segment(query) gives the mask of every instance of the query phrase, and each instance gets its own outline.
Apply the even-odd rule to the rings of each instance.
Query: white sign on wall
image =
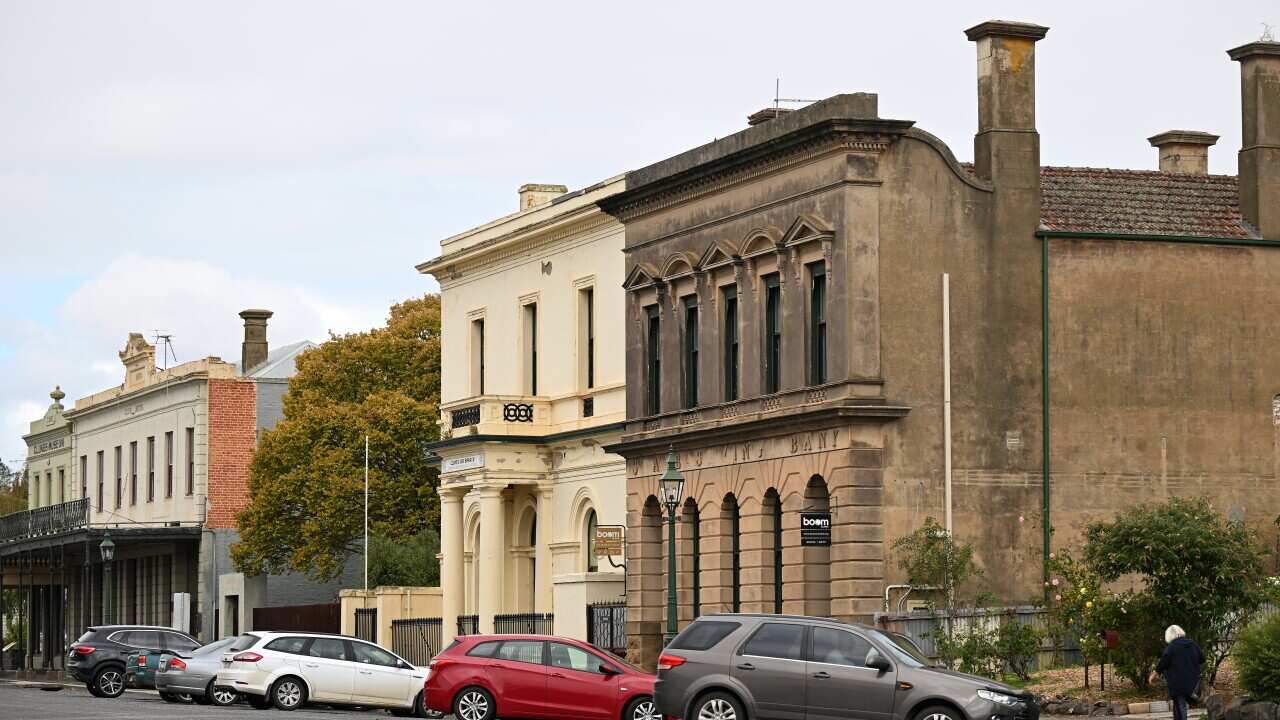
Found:
[[[484,453],[474,453],[472,454],[442,459],[442,473],[447,473],[480,468],[484,467]]]

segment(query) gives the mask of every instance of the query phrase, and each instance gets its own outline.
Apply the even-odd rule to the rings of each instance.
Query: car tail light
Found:
[[[450,663],[450,659],[438,656],[429,661],[428,668],[432,673],[437,672],[446,665]]]
[[[170,670],[185,670],[187,667],[186,663],[180,659],[175,657],[169,660],[167,667]]]
[[[688,661],[684,658],[676,655],[662,653],[658,661],[657,670],[669,670],[682,665]]]
[[[93,646],[81,645],[76,645],[71,648],[71,651],[76,655],[80,657],[86,657],[91,654],[97,649]]]
[[[255,663],[259,662],[264,657],[255,652],[241,652],[232,657],[232,661]]]
[[[145,667],[147,663],[147,655],[139,655],[137,663],[139,667]]]

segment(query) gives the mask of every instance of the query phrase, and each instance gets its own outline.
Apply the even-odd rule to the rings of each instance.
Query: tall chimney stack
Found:
[[[563,185],[527,183],[518,188],[519,204],[519,210],[525,210],[548,202],[568,192],[567,187]]]
[[[1170,130],[1148,138],[1151,145],[1159,150],[1159,171],[1181,174],[1208,174],[1208,148],[1216,144],[1219,136],[1204,132],[1183,130]]]
[[[1241,64],[1242,110],[1242,145],[1239,155],[1239,187],[1241,212],[1245,220],[1256,227],[1263,238],[1280,240],[1280,42],[1258,41],[1229,50],[1229,57]]]
[[[267,320],[274,314],[270,311],[263,309],[246,309],[238,314],[244,321],[244,336],[240,368],[241,375],[247,375],[255,368],[265,362],[268,354],[267,327]]]

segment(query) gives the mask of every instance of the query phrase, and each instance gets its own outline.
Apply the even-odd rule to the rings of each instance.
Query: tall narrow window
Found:
[[[194,491],[194,428],[189,428],[186,428],[186,495],[193,495]]]
[[[56,496],[60,502],[65,501],[66,488],[65,483],[65,471],[63,468],[59,468],[58,473],[58,482]]]
[[[479,396],[485,394],[485,321],[482,317],[472,321],[471,326],[471,391],[473,395]]]
[[[774,580],[774,613],[781,614],[783,610],[783,594],[782,590],[783,580],[782,514],[782,508],[779,496],[775,493],[773,497],[772,509],[773,513],[772,519]]]
[[[536,303],[529,303],[523,306],[525,349],[525,382],[526,394],[534,396],[538,394],[537,352],[538,340],[538,309]]]
[[[88,473],[87,456],[83,454],[80,458],[79,468],[80,482],[80,497],[84,498],[88,498]]]
[[[809,324],[809,383],[813,385],[824,384],[827,380],[826,295],[826,282],[825,263],[817,262],[809,265],[810,291]]]
[[[137,466],[138,457],[137,452],[138,450],[136,441],[130,441],[130,455],[129,459],[130,483],[129,491],[130,499],[130,505],[135,505],[137,501]]]
[[[598,522],[598,518],[595,509],[589,509],[587,516],[585,544],[587,549],[586,556],[586,568],[587,572],[597,572],[599,569],[598,560],[596,556],[595,539]]]
[[[155,437],[150,435],[147,439],[147,498],[148,502],[153,501],[155,497]]]
[[[647,383],[646,388],[646,412],[650,415],[657,415],[660,411],[661,383],[660,320],[660,311],[658,305],[653,305],[646,308],[647,317],[646,374]]]
[[[580,386],[584,389],[592,389],[595,385],[595,353],[594,348],[595,340],[594,325],[595,327],[594,287],[581,288],[578,293],[578,317],[579,327],[578,331],[579,363],[578,373]]]
[[[777,393],[780,388],[781,329],[781,317],[779,277],[776,273],[765,276],[765,314],[764,381],[766,394]]]
[[[685,511],[690,523],[692,606],[692,617],[696,619],[700,614],[701,595],[700,590],[700,559],[701,555],[700,544],[700,511],[695,501],[691,498],[686,504]]]
[[[699,345],[698,320],[698,309],[696,296],[691,295],[683,298],[685,313],[684,344],[684,408],[692,408],[698,405],[698,349]]]
[[[741,612],[741,558],[740,535],[740,507],[734,497],[731,509],[730,523],[731,545],[731,570],[732,592],[732,612],[736,613]]]
[[[172,497],[173,493],[173,432],[169,431],[165,433],[165,497]]]
[[[115,446],[114,450],[115,506],[117,509],[123,507],[123,446]]]
[[[733,401],[738,398],[739,376],[739,353],[738,310],[736,286],[730,285],[723,289],[724,324],[722,333],[723,343],[723,363],[724,401]]]
[[[104,478],[104,451],[97,451],[96,466],[97,492],[96,507],[97,511],[102,512],[104,508],[104,497],[105,493]]]

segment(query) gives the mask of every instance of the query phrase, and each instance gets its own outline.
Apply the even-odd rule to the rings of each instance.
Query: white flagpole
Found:
[[[369,547],[368,524],[368,509],[369,477],[368,473],[369,461],[369,439],[367,434],[365,440],[364,494],[364,589],[367,594],[368,586],[368,559]]]

